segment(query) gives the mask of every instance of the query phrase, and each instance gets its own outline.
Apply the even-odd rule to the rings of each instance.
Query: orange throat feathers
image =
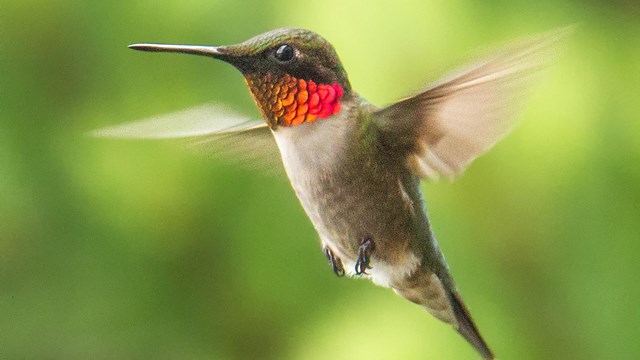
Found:
[[[279,126],[294,126],[306,123],[310,123],[339,113],[341,109],[340,101],[343,95],[343,88],[338,84],[317,84],[311,80],[298,79],[287,74],[275,78],[270,72],[266,74],[248,74],[245,79],[262,114],[272,128]]]

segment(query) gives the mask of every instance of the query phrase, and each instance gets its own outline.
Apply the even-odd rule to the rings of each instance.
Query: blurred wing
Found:
[[[533,75],[551,63],[557,52],[559,43],[571,32],[571,28],[563,28],[516,42],[508,46],[479,62],[437,83],[421,93],[398,102],[373,114],[386,144],[394,144],[410,170],[419,177],[437,180],[441,177],[451,180],[462,173],[472,161],[487,151],[513,128],[517,119],[516,112],[532,82]]]
[[[245,165],[252,167],[267,168],[272,169],[278,163],[280,158],[278,149],[270,130],[264,121],[252,120],[222,107],[208,104],[199,106],[182,111],[154,117],[130,123],[95,130],[90,132],[91,136],[104,138],[172,140],[177,141],[188,149],[201,154],[216,156],[227,156],[239,160]]]

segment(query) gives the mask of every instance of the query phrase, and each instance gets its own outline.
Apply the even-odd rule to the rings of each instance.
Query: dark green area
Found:
[[[125,45],[137,42],[231,44],[279,26],[305,27],[319,32],[336,46],[355,89],[377,104],[388,103],[415,90],[468,59],[474,49],[571,23],[580,25],[563,58],[540,83],[514,133],[471,167],[461,180],[452,184],[423,184],[434,227],[461,291],[486,339],[501,359],[636,359],[640,351],[640,314],[637,310],[640,236],[640,7],[634,2],[484,1],[391,2],[297,1],[249,2],[200,0],[168,3],[150,1],[110,2],[25,0],[0,2],[0,359],[478,359],[475,353],[456,333],[414,305],[368,282],[335,278],[325,261],[316,235],[285,179],[239,168],[232,162],[201,158],[162,143],[104,141],[83,136],[86,130],[178,110],[213,100],[258,117],[241,76],[228,65],[196,57],[132,52]]]

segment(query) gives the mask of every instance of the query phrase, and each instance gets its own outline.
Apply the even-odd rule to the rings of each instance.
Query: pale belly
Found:
[[[347,273],[353,275],[359,246],[364,239],[371,239],[376,246],[371,258],[372,269],[367,271],[369,277],[378,285],[389,286],[402,280],[416,269],[421,259],[416,255],[415,244],[415,207],[400,177],[387,171],[372,159],[355,154],[331,154],[325,157],[315,156],[305,149],[295,148],[281,139],[278,142],[282,153],[284,165],[293,187],[303,207],[319,234],[323,245],[329,247],[342,261]],[[343,149],[339,143],[329,147],[337,151]],[[312,143],[313,139],[306,139],[302,144]],[[332,141],[340,141],[336,136]]]

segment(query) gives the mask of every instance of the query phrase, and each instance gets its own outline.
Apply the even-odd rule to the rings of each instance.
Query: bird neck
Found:
[[[299,79],[288,74],[278,74],[271,72],[262,73],[245,74],[245,79],[250,89],[254,99],[264,118],[272,129],[281,126],[289,127],[314,122],[319,119],[325,119],[342,111],[341,102],[344,95],[344,88],[339,83],[327,84],[318,84],[311,80]]]

